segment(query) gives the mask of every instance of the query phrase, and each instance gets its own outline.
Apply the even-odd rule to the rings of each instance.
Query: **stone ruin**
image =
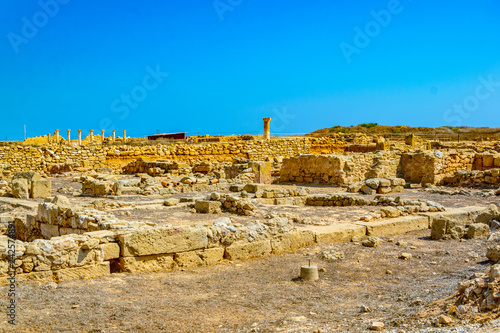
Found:
[[[136,272],[188,269],[216,264],[224,260],[239,260],[296,250],[317,243],[342,242],[428,229],[433,239],[453,239],[482,237],[489,233],[499,215],[495,207],[450,208],[432,200],[406,198],[407,191],[439,190],[442,186],[477,188],[493,188],[499,181],[500,155],[490,147],[473,150],[437,145],[413,138],[404,144],[389,143],[378,137],[357,136],[314,138],[304,137],[255,140],[209,142],[200,144],[158,144],[146,146],[65,145],[23,146],[0,146],[0,195],[5,204],[21,204],[33,210],[18,216],[0,213],[0,280],[7,275],[7,224],[14,224],[17,230],[15,268],[20,278],[43,281],[50,280],[60,281],[81,277],[92,277],[119,271]],[[336,208],[361,209],[360,213],[348,221],[336,223],[300,212],[299,208],[312,208],[318,211]],[[175,225],[133,215],[135,211],[150,208],[167,216],[182,215],[188,222]],[[64,185],[53,187],[64,180]]]

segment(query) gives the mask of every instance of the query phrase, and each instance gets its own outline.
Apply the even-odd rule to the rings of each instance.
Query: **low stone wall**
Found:
[[[131,228],[139,228],[146,227],[148,224],[141,222],[134,222],[118,220],[113,214],[97,210],[85,209],[81,207],[71,207],[68,202],[58,202],[56,197],[55,202],[46,202],[39,204],[37,215],[27,215],[26,221],[16,219],[17,238],[26,241],[31,241],[38,238],[50,239],[54,237],[70,234],[83,234],[87,232],[105,230],[121,230]]]
[[[485,171],[473,170],[462,170],[456,171],[453,175],[447,176],[442,179],[442,185],[453,186],[471,187],[476,186],[483,187],[486,185],[496,185],[500,183],[500,169],[495,168],[493,169],[489,169]]]
[[[349,242],[355,237],[359,240],[367,236],[376,236],[398,234],[419,230],[428,229],[434,219],[440,218],[438,213],[426,212],[416,216],[407,216],[372,222],[343,223],[323,227],[311,226],[298,230],[291,219],[284,217],[273,217],[262,222],[258,221],[249,222],[244,225],[234,223],[228,218],[219,218],[212,224],[199,223],[190,226],[174,227],[130,227],[114,230],[104,230],[59,236],[48,240],[38,239],[29,243],[18,240],[14,240],[16,250],[14,254],[7,251],[9,240],[7,236],[0,236],[0,283],[5,283],[11,263],[17,275],[16,279],[28,279],[42,281],[64,281],[69,279],[88,278],[109,274],[113,271],[140,272],[186,269],[217,264],[224,259],[239,260],[296,250],[315,243],[334,242]],[[486,223],[498,214],[498,210],[493,217],[491,208],[470,207],[459,210],[439,213],[461,221],[479,222]],[[400,204],[395,198],[385,198],[378,201],[393,200],[383,203],[396,206]],[[45,212],[55,213],[55,209],[51,208]]]
[[[9,275],[9,267],[12,260],[17,278],[23,278],[46,281],[51,280],[61,281],[82,277],[93,277],[110,273],[110,260],[119,258],[119,247],[112,235],[103,236],[102,234],[88,233],[83,235],[71,235],[53,238],[49,240],[38,239],[29,243],[18,240],[11,240],[6,236],[0,236],[0,279]],[[15,243],[15,251],[9,253],[7,245]]]

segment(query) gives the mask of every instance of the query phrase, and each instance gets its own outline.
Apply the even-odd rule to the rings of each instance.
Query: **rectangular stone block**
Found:
[[[47,239],[49,239],[56,236],[59,236],[59,228],[57,225],[53,225],[44,223],[40,223],[40,230],[42,235]]]
[[[54,280],[52,271],[48,270],[50,271],[30,272],[31,273],[16,274],[16,282],[26,280],[34,281],[39,282],[51,282]],[[7,280],[8,276],[3,276],[5,277],[0,277],[0,285],[11,283]]]
[[[267,240],[255,241],[256,242],[244,243],[238,242],[226,247],[225,252],[225,257],[230,260],[243,260],[251,258],[258,257],[270,254],[272,250],[271,242],[268,238]]]
[[[249,193],[256,193],[257,191],[261,191],[267,188],[268,188],[268,186],[264,184],[252,183],[251,184],[247,184],[244,186],[244,190]]]
[[[263,204],[274,205],[275,201],[275,199],[273,198],[257,198],[256,201],[261,204]]]
[[[174,254],[161,254],[159,255],[154,255],[135,257],[121,257],[119,258],[121,269],[126,272],[135,273],[146,272],[171,271],[174,266]]]
[[[312,244],[315,242],[315,235],[313,231],[307,230],[301,230],[303,231],[293,232],[287,233],[274,236],[271,240],[272,252],[275,254],[277,254],[290,251],[294,251]]]
[[[86,235],[92,238],[98,239],[100,243],[103,243],[114,242],[118,239],[118,235],[114,232],[109,230],[98,230],[100,231],[85,232],[84,235]]]
[[[104,262],[97,265],[79,267],[60,270],[54,271],[54,277],[57,282],[62,282],[75,279],[79,279],[86,278],[88,279],[111,274],[110,273],[110,266],[109,262]]]
[[[99,247],[103,254],[103,260],[105,260],[118,259],[120,255],[120,246],[116,243],[104,243],[106,244],[101,244]]]
[[[46,198],[51,196],[51,181],[49,180],[33,180],[31,184],[31,197],[34,198]]]
[[[348,223],[341,223],[328,226],[313,226],[305,228],[306,230],[310,230],[315,233],[317,243],[329,243],[346,242],[350,242],[354,236],[359,236],[361,237],[366,235],[366,227],[364,226]]]
[[[468,211],[463,208],[446,208],[446,211],[442,212],[427,212],[419,213],[419,215],[428,217],[429,219],[429,225],[433,226],[432,225],[434,218],[440,215],[444,216],[444,217],[453,219],[455,220],[457,224],[465,224],[470,221],[470,215]],[[479,208],[481,207],[476,207]]]
[[[425,216],[404,216],[406,217],[393,218],[389,220],[382,221],[368,222],[355,223],[366,227],[368,237],[369,236],[374,236],[397,235],[419,230],[429,229],[429,218]]]
[[[135,256],[143,256],[157,254],[162,254],[175,253],[203,249],[208,247],[208,230],[204,227],[191,227],[160,227],[152,229],[142,230],[136,230],[128,234],[120,235],[119,237],[121,248],[121,255],[126,257]]]
[[[196,212],[199,213],[206,213],[210,214],[219,212],[221,208],[221,202],[219,201],[199,200],[200,201],[196,201],[195,206]]]

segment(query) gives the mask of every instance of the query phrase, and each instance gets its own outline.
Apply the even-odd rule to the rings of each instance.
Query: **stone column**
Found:
[[[82,130],[80,128],[78,131],[78,143],[81,147],[82,142],[81,138],[81,134]]]
[[[123,130],[123,141],[126,142],[126,130]]]
[[[266,140],[270,140],[270,124],[271,118],[269,117],[265,117],[263,118],[264,124],[264,139]]]
[[[67,140],[69,144],[71,141],[70,134],[71,130],[69,128],[67,131]]]
[[[93,142],[93,131],[91,128],[90,133],[90,142]]]
[[[55,132],[55,139],[57,143],[59,140],[59,129],[56,129]]]
[[[48,143],[52,142],[51,141],[51,135],[49,132],[47,135],[48,139]]]
[[[115,139],[116,130],[113,130],[112,133],[112,140],[114,143]]]
[[[103,143],[104,141],[105,135],[104,137],[105,130],[101,130],[101,139]]]

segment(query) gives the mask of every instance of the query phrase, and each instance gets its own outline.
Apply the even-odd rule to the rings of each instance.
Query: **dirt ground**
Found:
[[[76,280],[60,284],[57,289],[50,289],[48,285],[31,282],[19,282],[17,287],[18,297],[17,326],[12,330],[2,317],[0,332],[315,332],[365,332],[372,321],[383,321],[387,332],[420,332],[443,331],[466,332],[500,332],[500,326],[463,326],[442,329],[431,326],[432,318],[418,319],[419,310],[434,301],[453,294],[458,282],[467,279],[476,272],[484,272],[490,265],[485,257],[485,239],[433,241],[428,238],[430,230],[390,238],[386,236],[377,248],[367,248],[358,243],[330,244],[307,248],[297,252],[240,262],[224,262],[220,265],[189,271],[168,272],[141,274],[116,273],[107,277],[90,280]],[[298,282],[293,280],[299,275],[301,265],[306,265],[309,259],[322,270],[319,281],[312,282]],[[320,255],[323,250],[343,251],[346,259],[333,261],[322,260]],[[401,252],[411,253],[412,258],[408,260],[399,259]],[[0,286],[0,295],[7,295],[6,286]],[[371,312],[360,312],[361,305],[369,307]],[[397,245],[398,240],[409,244]]]

